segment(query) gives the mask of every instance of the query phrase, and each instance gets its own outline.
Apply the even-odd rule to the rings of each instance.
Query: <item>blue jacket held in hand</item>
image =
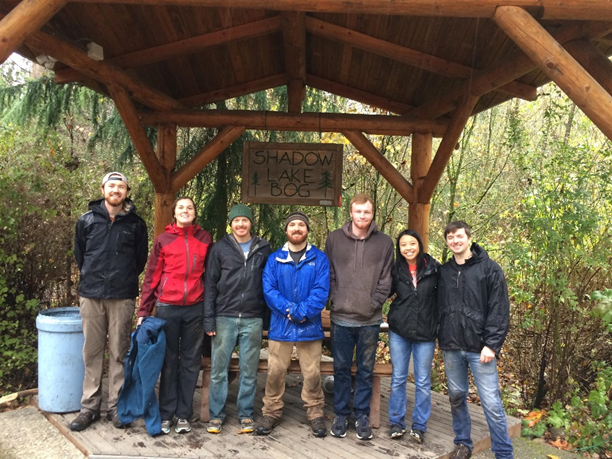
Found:
[[[122,423],[130,423],[142,417],[145,421],[147,431],[151,437],[161,433],[161,419],[158,401],[155,392],[155,386],[164,361],[166,346],[166,339],[163,327],[167,321],[154,317],[147,317],[137,329],[132,333],[130,350],[125,360],[125,380],[118,399],[117,412]]]
[[[289,253],[287,242],[283,247],[270,255],[263,273],[263,281],[264,297],[271,311],[269,339],[288,342],[313,341],[325,338],[321,320],[321,312],[325,307],[329,293],[330,277],[330,272],[328,259],[324,253],[311,244],[307,245],[306,251],[296,266]],[[291,314],[291,321],[286,315]]]

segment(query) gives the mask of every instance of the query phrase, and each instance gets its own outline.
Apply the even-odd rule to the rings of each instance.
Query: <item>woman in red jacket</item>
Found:
[[[203,304],[205,260],[212,242],[211,235],[195,224],[196,210],[193,200],[188,197],[179,197],[173,205],[173,223],[167,226],[164,233],[156,238],[149,259],[142,291],[141,302],[138,312],[138,324],[142,323],[143,318],[151,315],[154,306],[156,306],[156,316],[166,321],[165,331],[167,342],[165,358],[160,381],[159,400],[163,434],[169,433],[175,417],[177,419],[175,429],[176,433],[185,433],[191,431],[189,420],[193,416],[192,403],[201,364],[201,352],[203,337]]]

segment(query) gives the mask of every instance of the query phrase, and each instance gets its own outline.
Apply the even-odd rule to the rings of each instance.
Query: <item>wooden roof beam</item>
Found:
[[[198,36],[128,53],[105,60],[121,68],[132,68],[147,65],[166,60],[198,52],[206,48],[244,39],[252,38],[280,31],[281,23],[280,16],[275,16]],[[80,81],[81,73],[75,69],[70,68],[55,71],[55,82],[59,84]]]
[[[166,192],[170,187],[170,171],[164,169],[159,161],[140,121],[137,111],[126,90],[115,84],[109,84],[108,86],[111,96],[128,132],[136,150],[150,178],[156,192]]]
[[[379,96],[329,80],[314,75],[306,74],[306,84],[314,88],[334,94],[377,108],[398,114],[404,114],[410,111],[413,107],[403,103]]]
[[[612,94],[612,61],[597,47],[587,40],[577,40],[567,43],[564,47],[570,54],[585,70],[589,72],[594,79],[610,94]]]
[[[66,0],[22,0],[19,4],[12,9],[0,22],[0,63],[3,63],[15,50],[19,48],[30,35],[37,31],[53,17],[58,11],[62,9],[67,2]]]
[[[467,81],[436,99],[427,102],[412,111],[407,115],[429,119],[433,119],[446,114],[454,110],[467,94],[482,96],[509,82],[521,77],[537,68],[537,65],[527,56],[522,54],[496,67],[482,72],[477,76]],[[553,36],[560,44],[583,37],[590,38],[606,35],[612,30],[612,22],[596,22],[584,23],[576,22],[565,25],[555,32]]]
[[[404,177],[378,150],[360,131],[346,130],[341,132],[368,161],[407,202],[413,201],[413,187]]]
[[[145,125],[152,125],[172,123],[185,127],[202,127],[243,126],[247,129],[264,130],[319,132],[341,132],[347,130],[356,130],[371,134],[390,135],[409,135],[413,132],[431,132],[434,136],[441,137],[447,129],[447,122],[438,120],[433,121],[396,116],[372,115],[360,115],[325,113],[311,113],[291,114],[279,112],[227,110],[188,110],[184,109],[160,112],[141,112],[140,117]]]
[[[418,202],[427,205],[430,201],[449,160],[459,140],[465,126],[475,106],[480,97],[469,95],[457,109],[445,134],[438,148],[437,152],[421,185],[418,190]]]
[[[289,113],[300,113],[305,95],[306,55],[306,37],[305,14],[300,12],[282,12],[282,29],[284,49],[285,66],[287,75],[288,105],[288,109]]]
[[[221,89],[195,95],[178,100],[186,106],[191,107],[201,106],[218,101],[230,99],[250,94],[272,88],[285,85],[287,82],[285,73],[271,76]]]
[[[177,192],[200,172],[208,164],[216,158],[220,154],[245,131],[245,127],[241,126],[230,126],[223,129],[201,150],[176,172],[172,175],[171,182],[171,188],[173,192]]]
[[[599,128],[608,138],[612,140],[612,96],[569,54],[529,13],[518,7],[505,6],[497,9],[494,19],[497,24],[540,68],[548,77],[556,83]]]
[[[612,20],[612,11],[609,0],[582,0],[578,1],[558,0],[341,0],[320,0],[316,1],[298,0],[276,0],[272,3],[268,0],[232,0],[230,4],[232,8],[258,9],[267,10],[340,13],[394,15],[493,18],[496,7],[505,5],[518,6],[536,11],[543,19],[588,20]],[[81,3],[118,3],[146,5],[228,7],[228,0],[70,0]]]
[[[313,34],[344,43],[386,58],[447,77],[464,79],[471,78],[478,74],[479,70],[431,55],[364,34],[311,17],[306,17],[306,30]],[[532,101],[536,98],[537,88],[522,83],[510,81],[498,89],[517,97]]]
[[[58,38],[39,31],[30,36],[26,41],[27,46],[34,48],[38,52],[49,55],[71,67],[76,68],[85,75],[95,80],[100,81],[108,86],[114,84],[123,87],[128,90],[133,98],[144,105],[155,109],[164,110],[184,107],[182,104],[158,90],[151,87],[131,76],[121,69],[103,61],[96,61],[90,58],[86,52]]]

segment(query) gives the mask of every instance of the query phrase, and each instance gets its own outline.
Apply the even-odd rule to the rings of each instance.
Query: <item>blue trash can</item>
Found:
[[[38,333],[38,364],[39,408],[45,411],[59,413],[78,411],[81,407],[82,390],[84,377],[84,364],[82,354],[84,339],[81,319],[78,307],[67,307],[42,310],[37,317],[36,322]]]

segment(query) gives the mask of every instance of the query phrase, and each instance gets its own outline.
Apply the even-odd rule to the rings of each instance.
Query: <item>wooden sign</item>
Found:
[[[339,144],[317,144],[265,143],[245,142],[243,149],[242,202],[254,203],[291,204],[327,206],[340,206],[342,183],[343,146]]]

